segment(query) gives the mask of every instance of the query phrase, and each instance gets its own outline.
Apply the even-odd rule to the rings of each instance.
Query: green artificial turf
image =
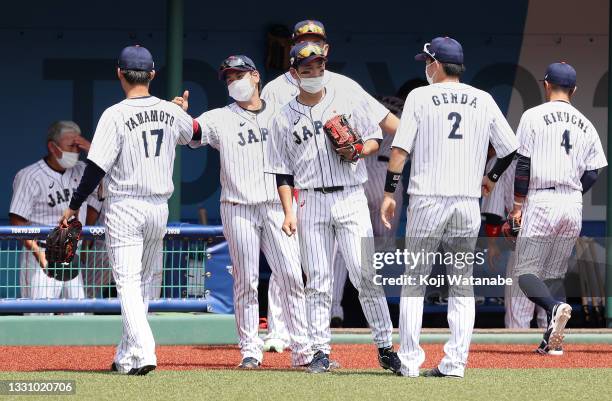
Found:
[[[76,380],[76,395],[61,397],[70,400],[226,400],[286,400],[290,401],[307,400],[311,401],[322,400],[465,400],[473,401],[482,400],[596,400],[611,399],[612,369],[468,369],[465,379],[433,378],[409,378],[397,377],[379,370],[340,370],[327,374],[312,375],[299,371],[266,371],[208,370],[173,371],[155,371],[144,377],[125,376],[103,372],[84,372],[62,371],[40,372],[0,372],[0,380]],[[0,399],[61,399],[53,396],[20,396],[14,397],[0,396]]]

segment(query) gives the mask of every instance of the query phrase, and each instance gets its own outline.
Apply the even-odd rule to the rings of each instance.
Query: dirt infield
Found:
[[[475,344],[470,347],[469,368],[612,368],[612,344],[569,344],[565,346],[565,355],[558,357],[537,355],[533,353],[534,345]],[[113,358],[115,348],[108,346],[1,346],[0,351],[0,371],[44,371],[48,370],[89,371],[104,370],[108,369]],[[236,346],[161,346],[157,348],[159,369],[176,370],[207,369],[234,369],[240,360],[240,354]],[[373,345],[338,344],[333,346],[332,358],[338,361],[342,368],[353,369],[377,368],[376,351]],[[263,367],[273,369],[284,369],[290,366],[289,352],[281,354],[265,354]],[[443,356],[442,344],[424,344],[424,349],[427,356],[423,369],[435,366]]]

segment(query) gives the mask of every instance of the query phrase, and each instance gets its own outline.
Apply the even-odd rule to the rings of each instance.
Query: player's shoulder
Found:
[[[44,170],[48,167],[43,159],[37,161],[24,167],[17,172],[15,176],[15,180],[26,180],[30,181],[35,180],[43,176]]]
[[[290,86],[295,86],[295,83],[288,72],[285,72],[276,77],[265,84],[262,90],[262,96],[267,92],[280,88]]]
[[[328,83],[332,85],[337,85],[348,89],[363,90],[362,86],[357,82],[351,78],[345,75],[338,73],[332,71],[326,70],[325,73]]]

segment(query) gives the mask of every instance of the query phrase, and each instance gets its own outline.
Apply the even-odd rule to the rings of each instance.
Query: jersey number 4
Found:
[[[460,114],[456,112],[451,112],[448,116],[448,120],[454,120],[451,131],[448,137],[450,139],[462,139],[463,135],[462,134],[458,134],[457,131],[459,129],[460,123],[462,118]]]
[[[156,145],[154,157],[158,157],[159,155],[162,142],[163,138],[163,129],[158,129],[154,130],[151,130],[150,133],[151,136],[156,136]],[[150,157],[149,153],[149,149],[147,137],[147,132],[143,130],[142,135],[144,146],[145,155],[148,159]]]
[[[572,145],[570,143],[570,131],[566,129],[562,135],[562,139],[561,146],[565,148],[566,153],[569,154],[571,149],[572,149]]]

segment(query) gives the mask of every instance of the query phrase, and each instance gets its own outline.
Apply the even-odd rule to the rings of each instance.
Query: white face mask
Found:
[[[434,79],[437,73],[437,71],[431,76],[430,77],[427,71],[428,70],[428,66],[434,64],[432,63],[430,64],[426,64],[425,69],[425,73],[428,84],[430,84],[430,85],[434,83]]]
[[[55,146],[59,149],[62,154],[61,158],[56,158],[56,159],[62,168],[67,169],[73,168],[77,163],[79,158],[79,153],[72,152],[68,152],[62,151],[57,145]]]
[[[250,100],[253,94],[255,87],[251,83],[249,74],[246,74],[242,79],[233,81],[228,87],[228,91],[230,96],[235,100],[244,102]]]
[[[320,92],[323,88],[323,81],[324,75],[320,75],[322,76],[309,78],[304,77],[304,78],[300,77],[299,82],[299,86],[305,91],[309,93],[314,94]]]

